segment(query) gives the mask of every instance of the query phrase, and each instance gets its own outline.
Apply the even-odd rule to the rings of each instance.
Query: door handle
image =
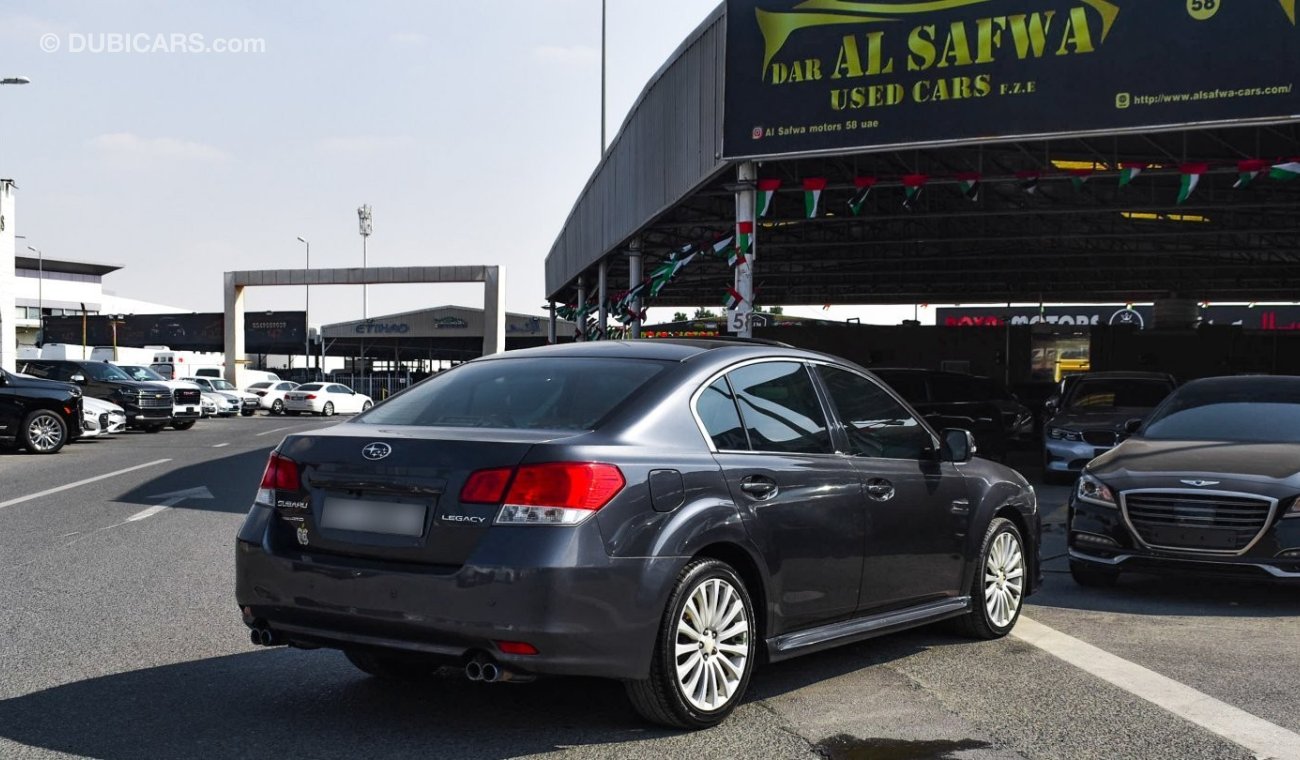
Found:
[[[757,500],[764,500],[769,499],[776,495],[778,491],[777,483],[769,479],[757,476],[752,476],[743,480],[740,485],[741,490],[749,496]]]
[[[883,479],[877,478],[868,481],[866,487],[867,495],[874,500],[883,502],[892,499],[895,494],[895,489],[893,485],[890,481]]]

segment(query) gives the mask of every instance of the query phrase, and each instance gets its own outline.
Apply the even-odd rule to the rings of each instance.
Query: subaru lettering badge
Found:
[[[1219,485],[1220,481],[1196,480],[1180,480],[1184,484],[1196,487],[1203,487],[1215,485]]]
[[[391,445],[380,442],[375,442],[367,445],[362,449],[362,453],[365,458],[372,461],[376,461],[386,458],[391,454],[392,450]]]

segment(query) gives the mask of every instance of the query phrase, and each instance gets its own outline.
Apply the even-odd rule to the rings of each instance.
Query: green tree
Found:
[[[717,318],[719,315],[712,310],[702,307],[696,309],[693,319],[708,319]]]
[[[688,321],[688,317],[686,313],[682,311],[676,311],[673,316],[672,321],[675,322],[683,322]]]
[[[782,306],[772,306],[767,312],[776,316],[780,316],[784,314],[784,310]]]

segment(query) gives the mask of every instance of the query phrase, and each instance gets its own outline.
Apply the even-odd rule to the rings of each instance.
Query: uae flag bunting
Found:
[[[1126,162],[1120,164],[1119,186],[1122,187],[1129,185],[1135,179],[1147,168],[1147,164],[1141,163],[1130,163]]]
[[[1071,183],[1076,191],[1082,190],[1085,183],[1090,179],[1094,172],[1092,169],[1073,169],[1069,171]]]
[[[764,218],[770,212],[775,193],[779,188],[782,182],[778,179],[758,179],[757,185],[756,214],[758,218]]]
[[[1238,161],[1237,165],[1238,175],[1238,181],[1232,186],[1236,189],[1244,188],[1251,184],[1264,170],[1269,168],[1269,162],[1256,159]]]
[[[751,248],[751,242],[754,229],[754,224],[750,221],[742,221],[737,223],[736,249],[742,260],[747,256]]]
[[[1036,171],[1018,171],[1015,175],[1022,190],[1031,195],[1036,193],[1038,189],[1040,178],[1040,173]]]
[[[723,304],[727,310],[736,309],[746,301],[741,294],[733,287],[727,287],[727,294]]]
[[[981,187],[981,178],[978,173],[968,172],[956,174],[959,185],[964,196],[973,202],[978,200]]]
[[[904,208],[911,210],[919,197],[923,188],[928,181],[929,176],[921,174],[911,174],[902,176],[902,183],[905,190],[905,198],[903,202]]]
[[[731,250],[733,247],[734,236],[729,236],[718,240],[713,243],[711,247],[715,255],[730,259],[732,256]]]
[[[853,215],[857,216],[861,214],[864,205],[877,181],[876,177],[855,177],[854,182],[855,192],[848,204]]]
[[[1208,171],[1208,165],[1204,163],[1184,163],[1180,167],[1181,180],[1177,203],[1184,204],[1194,191],[1199,183],[1201,176]]]
[[[1296,179],[1300,176],[1300,160],[1292,161],[1273,165],[1269,174],[1270,178],[1277,180],[1288,181]]]
[[[828,181],[824,178],[808,178],[803,180],[806,219],[807,218],[811,219],[816,217],[822,193],[825,189]]]

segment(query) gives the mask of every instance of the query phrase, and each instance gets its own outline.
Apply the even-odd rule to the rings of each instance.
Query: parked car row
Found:
[[[76,438],[111,435],[129,428],[156,433],[169,426],[178,430],[188,430],[204,417],[252,416],[260,409],[274,414],[311,412],[325,416],[368,410],[373,404],[370,398],[338,384],[311,384],[301,387],[284,381],[259,381],[243,392],[223,378],[203,376],[166,379],[150,366],[95,360],[57,359],[31,359],[20,362],[17,373],[5,373],[0,388],[0,443],[8,442],[39,454],[54,453]]]

